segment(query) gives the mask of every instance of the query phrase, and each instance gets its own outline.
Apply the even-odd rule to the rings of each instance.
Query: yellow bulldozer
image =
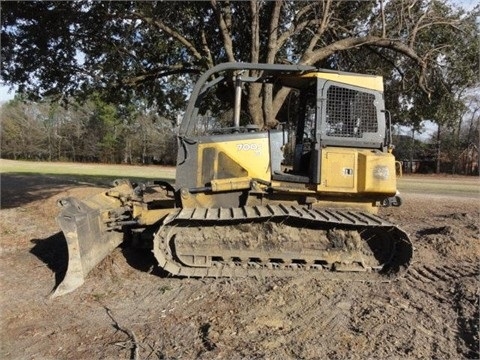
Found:
[[[127,241],[151,248],[159,266],[174,276],[191,277],[297,276],[308,272],[323,279],[384,280],[394,279],[404,272],[412,258],[412,245],[407,234],[395,225],[376,215],[379,208],[385,206],[399,206],[401,202],[396,186],[395,160],[392,150],[389,113],[384,108],[383,79],[378,76],[323,70],[311,66],[243,63],[223,63],[205,72],[195,84],[178,131],[178,149],[175,184],[159,181],[137,185],[127,180],[116,180],[112,188],[88,199],[65,198],[60,200],[61,211],[57,219],[67,241],[68,265],[64,280],[55,289],[54,296],[71,292],[84,282],[88,272],[120,244]],[[290,89],[272,128],[266,129],[252,123],[244,96],[249,85],[273,90]],[[147,195],[152,187],[163,196],[150,199]],[[234,89],[228,98],[226,89]]]

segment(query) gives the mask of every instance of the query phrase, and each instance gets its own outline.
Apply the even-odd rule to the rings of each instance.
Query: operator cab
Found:
[[[377,81],[372,83],[372,77],[368,77],[364,85],[361,81],[363,76],[359,75],[353,80],[351,75],[327,72],[320,72],[297,76],[288,76],[281,79],[282,85],[291,87],[290,98],[285,103],[298,105],[294,116],[287,116],[285,127],[289,134],[294,134],[294,138],[284,146],[285,159],[282,164],[282,170],[275,169],[272,173],[273,180],[320,184],[321,155],[322,149],[328,146],[346,148],[365,148],[383,151],[387,148],[386,137],[386,130],[382,89],[382,84]]]

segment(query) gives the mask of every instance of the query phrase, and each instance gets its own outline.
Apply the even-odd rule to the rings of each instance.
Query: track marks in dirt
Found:
[[[458,313],[457,324],[458,331],[457,335],[459,345],[457,351],[464,354],[466,359],[480,359],[480,351],[479,346],[480,342],[479,331],[479,324],[478,319],[480,319],[479,307],[480,291],[478,287],[478,275],[476,278],[472,278],[467,281],[455,284],[454,308]]]
[[[449,353],[455,343],[452,339],[452,331],[444,327],[441,333],[430,329],[438,329],[440,320],[429,315],[429,311],[438,311],[438,307],[431,301],[420,301],[418,297],[413,296],[402,289],[398,289],[389,285],[383,291],[383,296],[380,289],[375,299],[368,303],[360,303],[355,308],[352,315],[354,320],[355,330],[368,339],[368,343],[363,344],[363,350],[380,358],[393,357],[403,358],[408,357],[438,357]],[[440,309],[442,313],[446,309]]]
[[[465,262],[460,264],[440,266],[423,265],[411,268],[404,279],[403,294],[416,308],[427,325],[417,322],[413,324],[413,328],[422,332],[436,340],[433,354],[438,357],[445,357],[449,352],[443,352],[444,349],[450,349],[468,359],[479,358],[478,344],[479,340],[478,318],[479,318],[478,305],[479,294],[478,283],[480,267],[476,262]],[[457,339],[454,343],[456,349],[452,349],[451,339]],[[431,307],[435,305],[437,311],[432,311]],[[435,332],[427,329],[437,329]],[[444,314],[440,318],[439,313]],[[446,319],[455,319],[450,321]]]
[[[480,269],[479,265],[469,262],[457,265],[433,266],[429,265],[419,266],[414,266],[409,269],[405,277],[409,281],[412,283],[419,282],[427,283],[431,282],[446,281],[454,280],[463,277],[479,275]]]

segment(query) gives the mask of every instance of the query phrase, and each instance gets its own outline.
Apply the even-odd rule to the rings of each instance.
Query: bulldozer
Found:
[[[89,272],[121,243],[150,247],[160,268],[177,277],[237,277],[296,276],[308,273],[321,279],[339,279],[365,281],[390,281],[403,275],[412,260],[413,248],[408,235],[397,226],[378,216],[379,207],[402,205],[396,186],[396,162],[392,152],[390,116],[383,103],[383,77],[320,69],[310,66],[277,64],[223,63],[203,73],[195,84],[177,132],[178,148],[175,182],[155,181],[141,184],[124,179],[115,181],[113,187],[87,199],[81,200],[70,197],[59,200],[60,211],[57,221],[67,241],[68,263],[65,277],[53,292],[53,297],[69,293],[83,284]],[[244,97],[251,85],[273,91],[288,89],[282,107],[271,121],[276,125],[266,128],[254,124]],[[151,199],[147,196],[152,188],[163,196]]]

